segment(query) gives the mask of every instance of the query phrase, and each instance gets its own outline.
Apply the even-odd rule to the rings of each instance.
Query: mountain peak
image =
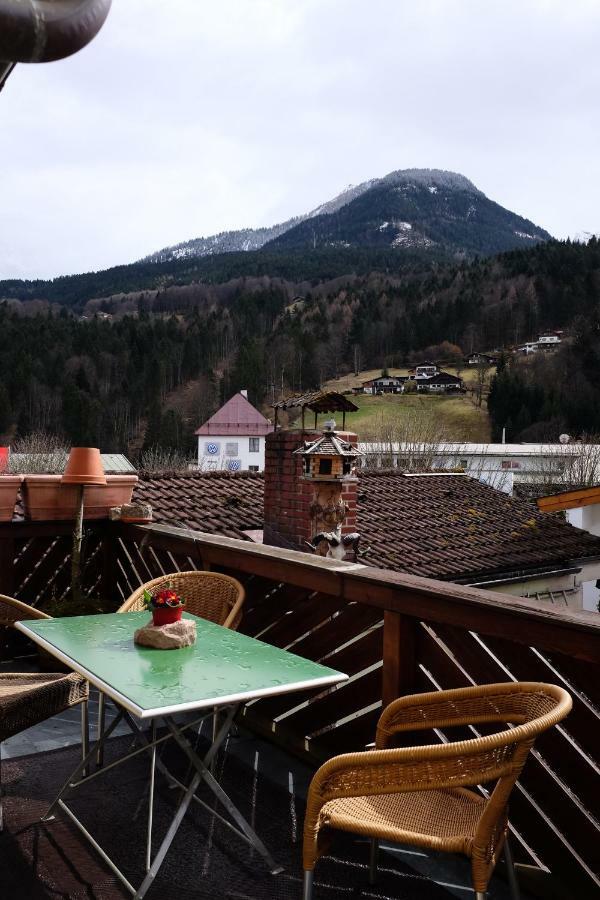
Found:
[[[414,169],[395,170],[377,181],[387,184],[396,184],[409,183],[421,185],[428,187],[432,186],[466,191],[484,196],[482,192],[468,179],[464,175],[447,170],[437,169]]]

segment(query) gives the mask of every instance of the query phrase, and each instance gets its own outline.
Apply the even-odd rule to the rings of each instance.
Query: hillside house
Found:
[[[558,333],[554,333],[543,334],[538,337],[538,349],[542,350],[555,349],[561,344],[561,339]]]
[[[527,355],[533,353],[540,351],[549,351],[557,349],[562,343],[561,332],[552,332],[539,335],[538,340],[527,342],[523,345],[517,348],[517,352],[523,353]]]
[[[263,472],[265,455],[265,436],[274,429],[272,423],[266,418],[248,401],[247,391],[242,390],[229,399],[219,410],[194,432],[198,438],[198,468],[204,471],[224,470],[232,472],[243,471]]]
[[[477,352],[473,352],[465,359],[468,366],[485,365],[493,366],[497,365],[498,360],[498,356]]]
[[[372,379],[362,383],[362,392],[369,394],[402,393],[404,389],[404,383],[408,380],[407,376],[382,376]]]
[[[440,372],[428,378],[417,379],[417,391],[421,392],[440,393],[452,393],[461,391],[463,388],[463,383],[461,378],[446,372]]]

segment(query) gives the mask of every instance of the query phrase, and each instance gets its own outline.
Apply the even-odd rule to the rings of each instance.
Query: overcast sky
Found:
[[[73,58],[53,64],[17,67],[0,95],[0,277],[48,277],[129,262],[169,244],[227,229],[274,224],[318,205],[347,186],[405,167],[437,167],[462,172],[491,198],[561,237],[600,231],[600,2],[596,0],[316,0],[115,0],[106,24],[95,41]]]

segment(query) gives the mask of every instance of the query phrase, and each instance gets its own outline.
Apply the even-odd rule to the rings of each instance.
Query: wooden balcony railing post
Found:
[[[102,556],[100,590],[103,603],[105,609],[109,609],[112,603],[116,609],[117,604],[115,591],[116,573],[116,548],[115,543],[117,539],[116,531],[111,522],[103,528],[101,540],[102,544],[101,552]]]
[[[417,623],[413,618],[388,610],[384,610],[383,647],[382,702],[384,708],[392,701],[402,695],[414,692],[416,672],[416,631]]]

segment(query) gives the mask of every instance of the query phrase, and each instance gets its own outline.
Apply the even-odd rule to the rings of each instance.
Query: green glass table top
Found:
[[[222,705],[313,686],[332,684],[345,680],[346,675],[260,641],[186,613],[183,617],[197,621],[197,641],[193,646],[175,650],[159,650],[133,644],[134,631],[149,620],[148,612],[133,612],[23,621],[16,625],[20,630],[131,711],[143,718],[180,711]]]

